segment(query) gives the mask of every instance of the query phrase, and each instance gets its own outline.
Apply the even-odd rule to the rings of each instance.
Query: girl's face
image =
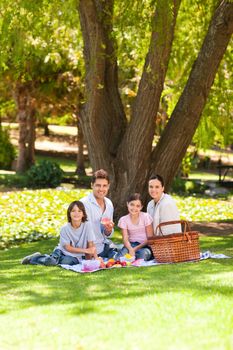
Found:
[[[142,204],[140,200],[133,200],[129,202],[127,202],[127,205],[129,213],[130,214],[134,216],[139,214],[142,209]]]
[[[74,222],[81,222],[82,219],[84,215],[82,210],[80,209],[79,208],[76,204],[71,211],[70,213],[71,221]]]
[[[164,186],[162,186],[161,182],[157,179],[153,179],[149,181],[149,184],[148,189],[150,196],[155,200],[153,201],[158,202],[160,199],[164,191]]]

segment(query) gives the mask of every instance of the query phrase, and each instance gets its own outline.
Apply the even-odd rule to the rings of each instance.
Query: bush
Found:
[[[172,192],[178,193],[181,194],[203,194],[204,192],[208,187],[203,183],[199,181],[189,180],[185,180],[178,177],[175,177],[173,181],[171,187]]]
[[[16,153],[14,146],[11,144],[8,130],[3,130],[0,126],[0,150],[1,148],[0,157],[0,168],[3,169],[7,169],[5,170],[11,169],[11,165],[14,159],[15,159]]]
[[[63,172],[62,170],[57,163],[52,162],[45,160],[40,163],[36,165],[34,165],[28,170],[27,175],[27,181],[29,186],[36,188],[54,188],[60,185],[63,176]]]

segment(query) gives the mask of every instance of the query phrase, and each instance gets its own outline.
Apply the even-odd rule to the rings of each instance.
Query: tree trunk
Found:
[[[171,117],[157,146],[152,151],[152,145],[155,129],[155,123],[171,50],[177,14],[180,4],[179,0],[170,0],[158,1],[153,20],[152,32],[150,44],[137,94],[132,107],[130,121],[127,122],[118,91],[117,64],[113,38],[111,34],[112,26],[113,0],[79,0],[79,10],[84,42],[84,54],[86,69],[86,102],[81,112],[81,123],[88,148],[89,155],[93,170],[104,168],[109,172],[111,180],[110,195],[114,203],[116,217],[120,216],[126,209],[126,199],[129,193],[137,191],[142,193],[146,198],[147,192],[147,182],[150,174],[157,172],[164,176],[166,182],[170,184],[191,141],[196,129],[217,69],[228,44],[232,30],[232,13],[233,3],[222,1],[214,16],[202,48],[183,93]]]
[[[15,98],[18,111],[19,135],[19,139],[18,144],[19,144],[17,164],[16,165],[16,172],[20,173],[24,172],[33,164],[35,160],[34,156],[35,142],[35,101],[30,97],[29,92],[28,86],[20,83],[18,83],[15,89]]]
[[[84,53],[86,68],[86,102],[80,113],[80,120],[87,144],[91,163],[94,170],[102,167],[109,170],[112,175],[113,173],[112,165],[117,149],[126,126],[126,119],[123,108],[118,89],[117,62],[115,55],[114,43],[109,34],[112,32],[112,24],[113,0],[81,0],[79,3],[79,10],[81,26],[84,40]]]
[[[86,175],[84,160],[84,137],[80,121],[77,115],[77,124],[78,144],[77,162],[77,167],[75,172],[79,175]]]
[[[27,157],[26,155],[27,168],[29,168],[33,165],[35,164],[35,150],[36,130],[36,112],[35,99],[31,98],[29,99],[28,112],[28,135],[27,140],[28,138],[27,149]]]

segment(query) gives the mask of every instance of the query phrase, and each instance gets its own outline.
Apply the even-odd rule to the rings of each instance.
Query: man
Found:
[[[105,170],[101,169],[93,174],[91,186],[93,191],[87,196],[81,199],[81,200],[85,207],[87,213],[88,221],[90,221],[95,235],[95,245],[97,250],[97,254],[101,257],[111,258],[117,255],[118,252],[117,249],[110,247],[113,243],[107,238],[112,236],[114,223],[113,222],[113,205],[110,199],[106,198],[110,185],[110,180],[108,174]]]

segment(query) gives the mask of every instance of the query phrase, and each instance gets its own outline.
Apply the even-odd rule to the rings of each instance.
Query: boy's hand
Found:
[[[94,246],[86,248],[86,254],[87,254],[95,256],[97,255],[96,248],[97,247]]]

